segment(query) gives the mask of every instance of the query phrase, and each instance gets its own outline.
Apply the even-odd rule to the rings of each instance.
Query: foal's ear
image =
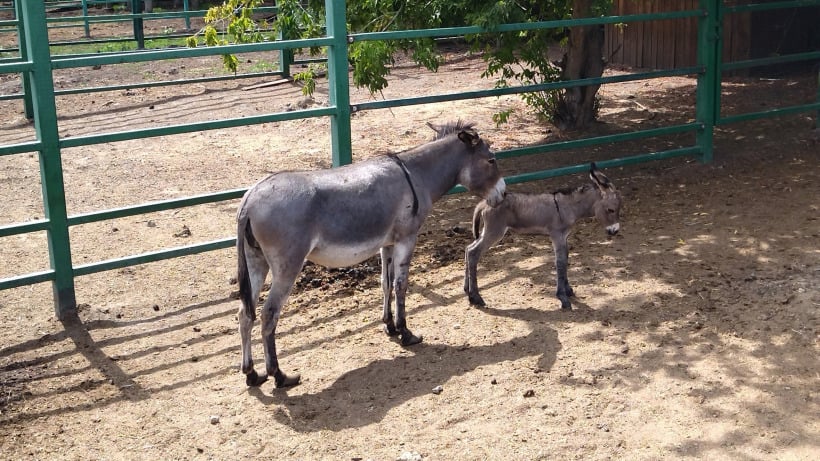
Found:
[[[480,137],[476,131],[471,129],[466,129],[458,132],[458,138],[463,142],[469,146],[474,147],[478,145],[480,141]]]
[[[594,162],[592,162],[589,175],[591,179],[599,188],[604,189],[612,187],[610,181],[597,167]]]

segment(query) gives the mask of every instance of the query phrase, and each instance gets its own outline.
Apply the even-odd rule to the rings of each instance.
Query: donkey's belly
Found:
[[[384,243],[382,239],[372,241],[344,243],[321,243],[314,248],[312,252],[308,254],[307,259],[312,262],[326,267],[333,268],[346,267],[360,263],[377,254]]]

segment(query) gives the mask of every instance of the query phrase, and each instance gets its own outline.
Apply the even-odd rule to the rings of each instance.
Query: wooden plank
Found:
[[[241,88],[244,91],[252,90],[260,88],[275,86],[285,83],[292,82],[292,79],[288,78],[284,78],[286,79],[282,79],[270,82],[264,82]]]

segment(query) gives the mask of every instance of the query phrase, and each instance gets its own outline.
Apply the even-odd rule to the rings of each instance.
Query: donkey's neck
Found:
[[[570,225],[574,224],[577,220],[592,217],[594,216],[594,205],[600,198],[600,192],[594,187],[590,185],[586,185],[569,192],[556,192],[553,196],[562,219]]]
[[[412,181],[420,185],[419,189],[427,191],[431,202],[435,202],[456,185],[463,161],[457,151],[448,147],[445,143],[462,142],[457,139],[452,137],[439,140],[432,144],[423,145],[398,155],[405,163],[411,174]],[[443,143],[438,147],[433,144]]]

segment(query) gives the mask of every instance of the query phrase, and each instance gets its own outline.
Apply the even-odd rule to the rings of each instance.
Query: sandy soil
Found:
[[[474,199],[464,194],[445,197],[427,219],[414,256],[408,302],[409,326],[426,340],[406,349],[381,334],[377,259],[342,272],[307,266],[285,309],[277,337],[283,369],[303,374],[303,384],[289,390],[248,389],[240,372],[235,293],[235,251],[225,250],[77,278],[80,322],[59,323],[54,317],[48,284],[0,291],[0,459],[238,459],[243,457],[350,460],[595,459],[818,459],[820,455],[818,328],[820,253],[818,146],[812,116],[805,114],[717,128],[714,163],[678,159],[605,170],[625,198],[620,235],[610,239],[595,222],[581,222],[571,238],[570,277],[578,296],[572,312],[561,312],[554,291],[551,245],[545,237],[509,235],[481,261],[479,279],[488,308],[471,308],[462,292],[463,256]],[[247,186],[273,170],[329,166],[328,120],[314,119],[67,149],[63,158],[70,214]],[[264,113],[327,103],[325,84],[307,101],[292,84],[248,89],[259,81],[234,81],[59,97],[60,134],[64,137]],[[472,120],[498,150],[589,135],[561,134],[538,122],[515,97],[487,99],[358,113],[352,119],[354,160],[415,146],[431,138],[426,121]],[[236,202],[232,201],[73,227],[72,255],[78,264],[233,235]],[[693,118],[694,79],[674,78],[603,87],[600,134],[685,123]],[[482,60],[454,48],[446,51],[447,64],[435,75],[399,62],[384,98],[492,87],[480,77]],[[218,73],[219,58],[80,69],[54,75],[60,89]],[[771,79],[732,78],[723,86],[724,114],[814,100],[816,75]],[[43,217],[36,154],[0,157],[0,222],[5,224]],[[675,136],[499,162],[507,174],[691,145],[692,136]],[[43,234],[2,239],[0,277],[22,274],[49,266]],[[19,101],[0,102],[0,143],[8,144],[34,138]],[[581,175],[511,186],[516,191],[545,191],[588,181]],[[506,107],[516,109],[509,124],[495,127],[491,114]],[[16,93],[19,81],[3,74],[1,93]],[[355,90],[354,103],[371,96]],[[246,65],[273,57],[253,56]],[[253,354],[263,356],[257,338]]]

